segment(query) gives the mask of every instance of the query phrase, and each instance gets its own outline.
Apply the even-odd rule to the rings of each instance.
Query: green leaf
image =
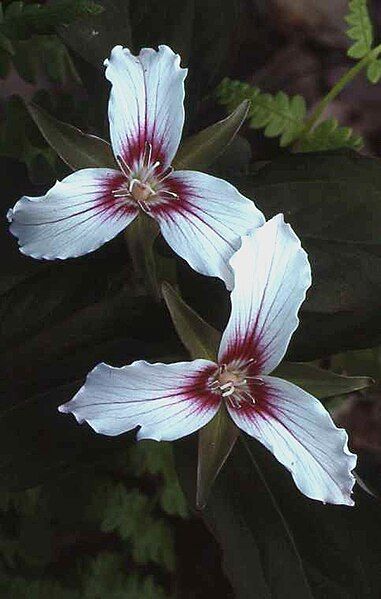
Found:
[[[168,320],[162,307],[140,294],[128,277],[129,268],[124,245],[116,240],[97,252],[81,259],[59,263],[36,264],[28,278],[20,281],[1,295],[0,311],[2,323],[1,371],[0,458],[1,484],[2,488],[18,488],[35,484],[45,479],[92,462],[102,460],[104,456],[129,443],[133,434],[114,439],[94,434],[89,427],[80,427],[57,411],[57,405],[69,400],[80,386],[88,371],[101,361],[122,365],[144,356],[148,359],[162,358],[179,347],[173,338],[168,338]],[[20,261],[28,260],[20,255]]]
[[[378,83],[381,77],[381,61],[380,59],[376,59],[369,64],[367,68],[367,76],[370,82],[374,84]]]
[[[75,127],[56,119],[40,107],[31,103],[28,107],[29,112],[45,139],[61,158],[66,163],[74,170],[85,168],[98,167],[102,167],[117,168],[110,146],[107,142],[98,137],[84,133]]]
[[[203,509],[207,502],[208,496],[214,482],[220,471],[230,454],[235,444],[239,434],[239,430],[227,413],[223,405],[220,410],[209,423],[200,430],[199,434],[196,501],[196,505],[198,509]]]
[[[358,134],[354,133],[350,127],[341,127],[336,119],[331,118],[322,122],[306,135],[302,137],[298,143],[298,150],[301,152],[312,152],[347,148],[355,150],[359,150],[363,145],[363,140]]]
[[[235,597],[263,599],[285,599],[283,597],[357,599],[361,597],[378,597],[381,586],[381,577],[378,561],[373,559],[381,550],[379,530],[381,519],[379,504],[357,488],[355,509],[347,509],[336,506],[328,506],[304,497],[296,487],[288,472],[255,440],[245,436],[244,443],[238,442],[214,485],[207,505],[201,516],[216,538],[222,550],[224,568],[232,586]],[[196,466],[196,446],[190,437],[174,444],[176,463],[182,485],[190,502],[194,496],[196,481],[190,476]]]
[[[312,267],[313,284],[302,307],[302,321],[293,338],[287,359],[295,361],[308,361],[340,351],[372,346],[381,342],[380,329],[378,325],[381,293],[381,167],[379,161],[351,152],[329,152],[325,153],[294,154],[282,157],[264,166],[255,174],[233,179],[234,183],[245,196],[252,197],[268,219],[282,211],[295,230],[308,254]]]
[[[234,592],[234,596],[244,599],[254,597],[258,599],[282,599],[287,595],[311,599],[311,595],[299,554],[292,534],[270,490],[260,478],[254,456],[248,453],[240,442],[234,448],[226,464],[215,482],[207,504],[201,514],[207,526],[215,536],[223,552],[223,563]],[[195,482],[190,475],[196,465],[195,448],[191,438],[182,440],[175,445],[175,458],[180,480],[189,502],[193,502],[195,490]]]
[[[347,54],[352,58],[358,59],[362,58],[371,50],[373,42],[373,29],[367,6],[367,0],[349,0],[349,13],[345,18],[345,19],[349,26],[346,32],[350,40],[355,41],[348,50]]]
[[[360,350],[350,351],[332,356],[331,357],[331,364],[333,369],[343,371],[352,376],[355,375],[366,372],[372,379],[381,380],[381,347],[373,347]]]
[[[130,19],[130,4],[129,0],[100,0],[98,4],[103,8],[103,12],[100,14],[89,15],[83,20],[71,22],[69,25],[59,27],[58,32],[68,46],[88,62],[101,69],[104,61],[114,46],[119,44],[127,47],[131,47],[132,43]],[[60,0],[51,0],[51,5],[59,10]]]
[[[176,330],[181,340],[193,359],[202,358],[212,360],[216,360],[221,335],[212,327],[201,318],[193,309],[189,307],[169,283],[164,282],[162,285],[162,293]]]
[[[8,75],[10,71],[11,65],[10,54],[2,49],[0,49],[0,78],[5,79]]]
[[[12,55],[14,54],[14,49],[11,41],[0,31],[0,48],[5,51],[9,54]]]
[[[60,25],[64,25],[85,17],[87,18],[93,15],[98,15],[103,12],[103,7],[89,0],[57,0],[56,4],[43,5],[41,4],[24,4],[24,2],[11,2],[7,7],[4,14],[4,18],[0,23],[0,30],[13,39],[27,39],[36,34],[48,34],[55,33],[55,28]]]
[[[204,508],[211,487],[232,449],[238,436],[238,429],[222,407],[210,423],[201,429],[199,435],[196,504],[198,508]],[[173,288],[167,283],[163,283],[162,288],[164,298],[171,315],[173,323],[180,338],[193,359],[202,358],[212,360],[216,360],[220,338],[220,334],[203,320],[195,311],[190,308]]]
[[[185,140],[181,146],[174,160],[175,169],[200,170],[204,170],[208,168],[219,155],[223,153],[226,148],[233,139],[247,116],[249,109],[249,102],[245,100],[226,118],[208,127],[200,132]]]
[[[134,271],[134,275],[152,297],[157,300],[160,299],[160,291],[157,270],[156,259],[153,247],[155,241],[160,231],[156,221],[144,213],[140,213],[129,226],[125,236]]]
[[[364,389],[372,384],[372,379],[366,376],[362,377],[358,376],[352,377],[340,375],[330,371],[316,367],[310,364],[300,363],[282,362],[272,374],[272,375],[292,382],[319,399],[326,399],[330,397],[347,394]]]
[[[298,137],[302,130],[306,113],[306,107],[304,98],[299,95],[291,97],[287,96],[284,92],[279,92],[274,95],[267,93],[263,93],[257,88],[241,82],[224,79],[221,83],[217,90],[217,95],[221,104],[228,106],[229,110],[233,108],[244,99],[250,100],[250,108],[248,117],[250,126],[255,129],[264,129],[264,135],[268,137],[275,137],[280,136],[280,146],[283,147],[289,145]]]

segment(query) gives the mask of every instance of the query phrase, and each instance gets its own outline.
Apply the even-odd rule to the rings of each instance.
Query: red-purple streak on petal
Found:
[[[184,399],[191,399],[197,397],[197,402],[199,403],[199,407],[198,411],[201,412],[206,409],[213,407],[221,403],[221,396],[217,393],[211,390],[209,386],[213,376],[218,370],[218,365],[211,365],[193,376],[192,377],[186,387],[184,387],[183,392]]]
[[[153,127],[142,128],[123,142],[123,146],[122,157],[125,163],[132,169],[141,163],[146,151],[147,143],[151,145],[151,154],[150,163],[160,162],[163,170],[168,165],[163,143],[163,136],[159,137],[155,136]]]
[[[159,216],[171,221],[171,215],[177,213],[192,221],[193,226],[197,229],[200,221],[204,227],[211,229],[215,235],[220,235],[218,229],[212,227],[210,223],[205,220],[203,211],[199,206],[194,203],[193,199],[198,197],[197,188],[181,180],[169,175],[163,182],[164,189],[177,197],[171,196],[162,192],[160,202],[152,204],[150,212],[151,216]],[[205,201],[205,213],[208,214],[208,208],[207,201]]]
[[[255,334],[255,324],[244,336],[240,335],[236,332],[234,340],[229,340],[229,344],[226,351],[220,359],[220,364],[228,364],[237,361],[243,364],[250,362],[250,376],[258,376],[262,371],[262,367],[265,360],[265,354]]]
[[[256,380],[247,379],[246,384],[254,403],[247,401],[241,401],[239,408],[233,402],[228,404],[230,411],[234,411],[252,421],[253,425],[255,423],[255,419],[259,416],[263,419],[267,419],[280,420],[285,427],[284,421],[279,418],[276,407],[271,401],[271,388],[262,381],[256,372],[255,365],[248,367],[247,372],[250,377],[258,376]]]
[[[122,173],[119,173],[114,176],[107,178],[101,186],[102,191],[102,195],[99,199],[96,207],[99,208],[99,213],[104,213],[105,218],[109,217],[122,217],[127,214],[131,214],[136,213],[138,209],[134,202],[122,201],[114,196],[113,192],[119,189],[124,183],[125,185],[127,181]]]

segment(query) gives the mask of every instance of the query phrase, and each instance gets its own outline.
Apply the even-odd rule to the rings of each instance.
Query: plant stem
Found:
[[[155,301],[160,301],[161,297],[157,268],[157,264],[155,252],[153,246],[155,240],[158,234],[159,230],[155,222],[143,213],[140,213],[128,228],[125,233],[125,238],[129,251],[135,275],[143,284],[146,289],[147,293],[153,297]]]
[[[349,83],[369,64],[378,57],[381,52],[381,45],[379,45],[372,50],[342,76],[321,101],[311,115],[307,120],[299,138],[300,139],[310,132],[321,116],[329,104],[338,96],[345,86]]]

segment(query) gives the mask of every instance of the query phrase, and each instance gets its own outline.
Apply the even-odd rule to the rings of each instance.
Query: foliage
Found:
[[[223,553],[223,563],[237,597],[263,599],[283,599],[286,588],[295,597],[322,599],[331,598],[356,599],[360,597],[378,597],[381,583],[381,575],[378,556],[381,549],[379,530],[381,523],[379,503],[357,488],[355,510],[323,505],[319,502],[306,500],[295,487],[290,475],[260,444],[250,437],[244,437],[244,442],[237,443],[215,483],[214,490],[203,513],[204,519],[220,543]],[[180,478],[190,502],[194,502],[195,492],[194,483],[187,474],[197,468],[195,439],[187,438],[175,445],[175,458]]]
[[[46,484],[30,490],[13,493],[0,493],[0,530],[1,534],[0,553],[3,563],[0,573],[0,590],[10,592],[14,599],[54,597],[58,599],[86,597],[131,597],[164,598],[168,595],[153,574],[155,564],[168,578],[173,570],[175,563],[171,517],[187,517],[187,508],[175,474],[170,445],[143,442],[125,451],[121,451],[108,461],[106,469],[82,471],[77,475],[72,475],[60,482],[61,490],[57,492],[56,483]],[[67,542],[76,556],[62,567],[56,567],[65,556]],[[96,542],[97,551],[94,556],[91,539],[102,539]],[[51,574],[51,564],[55,561],[55,574]],[[88,544],[89,550],[75,550]],[[139,569],[143,564],[146,569],[143,575]],[[70,526],[75,526],[76,530],[70,532]]]
[[[373,28],[368,9],[367,0],[349,0],[349,12],[345,19],[349,27],[346,32],[349,39],[353,42],[347,52],[348,56],[355,59],[361,59],[365,57],[371,52],[374,40]],[[371,83],[377,83],[381,76],[381,61],[375,55],[367,66],[367,77]]]
[[[88,0],[58,0],[56,3],[48,5],[36,3],[28,3],[18,0],[13,0],[1,11],[0,32],[12,39],[25,39],[35,34],[42,34],[53,33],[58,25],[66,25],[78,19],[100,14],[103,12],[103,7],[95,2]]]
[[[363,145],[363,141],[360,135],[354,133],[350,127],[344,127],[340,126],[337,120],[333,118],[329,118],[318,125],[311,131],[302,136],[298,144],[298,150],[302,152],[311,152],[326,150],[333,150],[339,148],[347,148],[355,150],[359,150]]]
[[[264,129],[264,135],[269,138],[280,136],[280,146],[284,147],[296,142],[299,152],[330,150],[341,148],[359,149],[363,144],[361,137],[353,132],[349,127],[341,127],[335,119],[331,118],[320,123],[315,129],[305,132],[306,114],[306,105],[303,97],[299,95],[290,97],[282,91],[274,95],[263,93],[258,88],[242,82],[225,78],[217,88],[217,96],[221,104],[226,105],[231,111],[243,100],[250,100],[250,107],[248,117],[249,127],[256,129]]]
[[[80,85],[80,79],[73,62],[67,49],[55,32],[55,26],[69,23],[77,19],[99,14],[103,9],[98,5],[87,0],[59,0],[55,5],[27,4],[16,0],[4,6],[0,4],[0,77],[5,79],[13,68],[24,81],[35,86],[36,91],[34,95],[36,99],[41,95],[37,86],[45,86],[44,77],[52,84],[66,85],[69,81],[73,85]],[[3,116],[0,123],[0,155],[15,158],[25,163],[32,180],[37,183],[51,181],[60,171],[59,163],[50,148],[36,131],[20,97],[14,96],[4,100]]]
[[[73,395],[88,369],[101,360],[120,365],[143,356],[151,360],[184,359],[184,355],[163,305],[153,303],[131,275],[131,263],[122,237],[93,255],[63,264],[40,264],[22,256],[4,233],[7,257],[1,265],[0,308],[2,324],[1,437],[0,548],[0,594],[21,598],[165,598],[170,594],[176,563],[172,523],[188,514],[173,465],[170,444],[147,442],[132,445],[132,434],[109,440],[57,414],[55,407]],[[247,448],[238,444],[218,479],[204,518],[222,545],[228,574],[238,597],[282,597],[289,588],[294,596],[335,597],[379,596],[380,581],[375,556],[379,554],[378,511],[360,496],[360,509],[352,512],[313,505],[297,493],[284,472],[250,441]],[[380,165],[377,161],[351,153],[288,154],[234,181],[242,192],[255,199],[268,217],[282,210],[297,231],[313,262],[314,281],[288,358],[306,360],[380,341],[378,322],[380,289],[379,216]],[[223,74],[229,51],[214,43],[235,22],[231,15],[235,2],[206,7],[187,0],[177,12],[149,0],[132,10],[139,3],[101,0],[105,13],[92,12],[84,21],[64,14],[59,0],[31,9],[23,6],[20,18],[7,13],[8,29],[0,27],[0,71],[5,75],[12,64],[26,81],[39,83],[41,68],[51,83],[81,85],[77,71],[53,29],[58,25],[65,41],[85,60],[98,67],[113,43],[150,46],[164,40],[195,62],[201,55],[200,78],[190,80],[190,107],[195,113],[201,94],[207,94]],[[96,101],[103,107],[95,69],[88,65],[82,70],[89,79],[72,104],[55,92],[32,98],[40,108],[30,107],[36,128],[19,98],[12,98],[5,107],[9,124],[0,131],[0,154],[22,160],[43,183],[66,168],[57,158],[57,152],[74,168],[109,159],[109,146],[63,121],[78,124],[83,130],[102,132],[104,111],[94,124],[86,113]],[[224,80],[221,102],[232,108],[250,99],[249,125],[303,152],[347,147],[358,150],[362,140],[330,118],[307,131],[306,104],[301,96],[271,95],[243,83]],[[181,165],[202,170],[209,167],[239,129],[247,107],[241,104],[233,115],[187,140],[177,157]],[[176,263],[182,295],[221,331],[229,309],[226,291],[190,273],[180,262]],[[311,366],[287,364],[289,378],[325,397],[363,388],[369,381],[364,377],[356,381],[329,375]],[[196,340],[188,331],[180,335],[188,351],[214,352],[219,333],[181,301],[170,311],[178,331],[186,326],[188,316],[201,336]],[[195,496],[190,474],[196,471],[194,439],[175,444],[176,461],[192,504]],[[212,446],[216,438],[204,429],[204,454],[215,452],[205,479],[205,495],[230,446]],[[21,178],[7,184],[3,174],[4,211],[30,184]],[[368,75],[377,80],[380,65],[376,60],[369,62]],[[264,481],[255,463],[262,461],[268,482]],[[160,238],[155,241],[155,251],[164,253]],[[207,59],[199,49],[209,47]],[[71,2],[69,6],[93,6]],[[345,363],[341,355],[334,363]],[[222,431],[222,422],[213,422]]]
[[[345,19],[349,26],[347,33],[348,37],[354,42],[348,51],[348,56],[358,59],[364,57],[371,49],[373,41],[373,29],[367,7],[367,0],[349,0],[349,13],[345,18]]]
[[[293,142],[298,137],[302,130],[306,111],[305,100],[299,95],[289,97],[283,92],[279,92],[274,95],[267,93],[262,93],[258,88],[242,82],[230,80],[226,77],[217,88],[217,95],[221,103],[227,106],[229,110],[233,110],[239,103],[245,100],[250,100],[250,107],[248,117],[250,126],[255,129],[260,128],[264,128],[264,134],[268,137],[273,137],[280,136],[280,146],[286,146]]]

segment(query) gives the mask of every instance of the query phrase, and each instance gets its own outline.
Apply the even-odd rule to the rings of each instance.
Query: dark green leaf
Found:
[[[101,6],[90,0],[57,0],[54,5],[31,4],[22,2],[14,1],[9,3],[5,11],[4,19],[0,22],[0,29],[7,35],[14,39],[25,39],[29,38],[35,34],[49,34],[54,33],[57,26],[70,23],[84,17],[88,18],[94,15],[100,14],[103,10]]]
[[[248,187],[245,186],[245,177],[241,181],[240,188],[252,194],[269,217],[282,211],[295,228],[297,233],[305,238],[338,242],[381,245],[381,166],[378,160],[349,152],[318,153],[307,155],[295,154],[280,158],[260,170],[258,174],[247,179]]]
[[[299,328],[293,337],[288,359],[306,361],[347,349],[354,349],[378,344],[381,339],[379,320],[381,289],[381,168],[379,161],[350,152],[328,152],[313,154],[298,154],[282,157],[260,169],[257,174],[234,179],[235,183],[241,192],[253,198],[268,218],[280,212],[284,212],[286,220],[292,224],[309,256],[312,268],[313,284],[307,295],[307,300],[303,305],[303,317]]]
[[[216,359],[220,338],[220,333],[203,320],[196,312],[189,307],[175,290],[167,283],[163,283],[162,288],[163,295],[172,319],[174,325],[181,340],[193,359],[202,358],[212,360]]]
[[[50,115],[43,109],[31,103],[28,107],[30,114],[46,140],[57,153],[73,170],[94,167],[103,167],[116,168],[116,164],[109,144],[98,137],[84,133],[75,127],[56,119]]]
[[[136,289],[128,274],[130,267],[128,263],[124,245],[115,241],[92,255],[75,260],[45,265],[2,294],[0,307],[2,324],[1,373],[1,396],[2,408],[0,416],[1,458],[1,483],[3,487],[29,486],[44,480],[45,476],[53,476],[79,466],[83,461],[100,459],[104,449],[115,447],[115,441],[98,436],[86,427],[80,427],[70,418],[56,412],[57,404],[69,399],[82,382],[88,371],[101,361],[121,365],[142,357],[162,360],[178,350],[178,344],[162,306],[154,303]]]
[[[381,521],[379,503],[366,496],[361,490],[357,490],[355,508],[323,505],[319,502],[307,499],[298,490],[286,470],[257,442],[245,436],[244,444],[237,443],[214,485],[202,517],[221,545],[225,569],[238,599],[283,599],[289,597],[324,599],[355,599],[361,598],[376,599],[381,593],[381,576],[378,557],[381,550],[379,528]],[[192,438],[175,443],[175,458],[181,482],[190,502],[193,502],[196,483],[193,473],[196,466],[196,446]]]
[[[76,52],[91,64],[101,69],[105,60],[114,46],[119,44],[130,48],[131,45],[130,4],[129,0],[101,0],[97,4],[103,8],[102,14],[97,14],[77,22],[73,22],[68,25],[59,28],[59,32],[64,41]],[[52,7],[57,6],[61,0],[51,0]]]
[[[142,211],[130,225],[126,234],[126,240],[131,258],[134,271],[135,277],[142,282],[143,287],[156,299],[160,299],[160,292],[155,254],[153,248],[155,240],[160,231],[156,221],[144,213]]]
[[[334,396],[348,394],[365,388],[372,384],[372,379],[366,376],[362,377],[361,376],[351,377],[339,375],[327,370],[325,370],[309,364],[301,363],[283,362],[273,371],[272,375],[289,381],[299,386],[319,399],[325,399]]]
[[[258,470],[252,456],[245,451],[241,443],[237,443],[215,483],[202,517],[221,545],[223,552],[225,569],[238,599],[281,599],[285,596],[312,598],[309,589],[293,537],[283,519],[273,497],[258,475]],[[175,443],[175,458],[181,482],[190,503],[194,504],[195,482],[191,475],[196,465],[195,447],[190,439]]]
[[[243,101],[227,118],[210,126],[189,138],[182,144],[174,160],[175,169],[203,170],[207,169],[219,155],[223,153],[226,148],[235,136],[247,116],[250,105],[248,101]]]
[[[8,53],[8,54],[13,55],[14,53],[14,49],[11,41],[4,34],[0,32],[0,48]]]
[[[212,420],[199,431],[197,479],[196,505],[198,509],[204,508],[207,502],[210,491],[215,480],[233,448],[239,435],[239,430],[227,413],[223,405]]]

